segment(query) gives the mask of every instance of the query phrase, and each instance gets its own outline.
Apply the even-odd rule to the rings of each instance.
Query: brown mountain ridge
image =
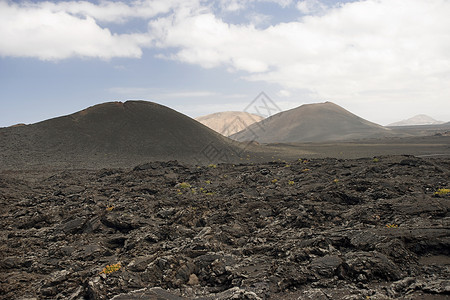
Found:
[[[392,132],[388,129],[359,117],[339,106],[331,102],[308,104],[286,111],[281,112],[251,126],[229,137],[239,141],[255,141],[263,143],[279,143],[336,141],[389,136]]]

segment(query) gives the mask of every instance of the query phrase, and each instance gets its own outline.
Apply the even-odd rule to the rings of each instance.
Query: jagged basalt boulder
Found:
[[[359,251],[357,252],[351,252],[346,255],[345,258],[344,268],[347,275],[354,279],[362,281],[377,279],[392,281],[400,279],[402,275],[401,271],[397,265],[389,259],[390,258],[383,254],[375,251],[367,252]]]

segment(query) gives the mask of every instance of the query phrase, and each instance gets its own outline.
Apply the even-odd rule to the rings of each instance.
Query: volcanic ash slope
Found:
[[[31,125],[0,129],[0,146],[2,150],[0,154],[0,165],[5,168],[38,166],[85,167],[109,167],[129,165],[154,160],[178,160],[186,162],[198,162],[217,159],[239,152],[238,148],[233,142],[194,120],[167,107],[155,103],[143,101],[129,101],[125,102],[110,102],[97,105],[73,114],[48,120]],[[207,150],[212,146],[214,153]]]
[[[230,136],[233,139],[240,141],[255,141],[263,143],[280,143],[303,142],[321,142],[378,137],[383,137],[391,135],[390,130],[382,126],[368,121],[355,115],[341,107],[331,102],[325,102],[326,103],[309,104],[276,114],[262,121],[252,125],[242,131]]]

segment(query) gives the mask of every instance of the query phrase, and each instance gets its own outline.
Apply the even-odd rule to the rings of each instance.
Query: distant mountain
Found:
[[[391,131],[383,126],[370,122],[355,115],[335,104],[330,102],[309,104],[276,114],[260,122],[254,124],[230,137],[239,141],[254,141],[266,143],[313,142],[334,141],[341,140],[358,139],[374,137],[382,137],[391,135]]]
[[[39,123],[24,126],[0,128],[0,163],[1,167],[21,165],[64,165],[83,167],[93,167],[104,164],[108,166],[121,165],[120,161],[130,162],[131,164],[156,160],[178,160],[188,162],[215,160],[220,161],[222,156],[232,153],[239,152],[235,143],[196,121],[167,107],[155,103],[143,101],[129,101],[125,102],[110,102],[97,105],[73,114],[44,121]]]
[[[445,122],[439,121],[438,121],[429,116],[422,114],[420,114],[415,116],[408,119],[397,122],[392,123],[386,126],[402,126],[421,125],[435,125],[442,124]]]
[[[221,134],[225,136],[229,136],[242,130],[251,125],[264,119],[263,117],[258,115],[245,112],[231,111],[225,112],[220,112],[207,115],[195,118],[199,122]]]
[[[18,127],[25,126],[27,125],[23,123],[19,123],[14,125],[8,126],[11,127]]]

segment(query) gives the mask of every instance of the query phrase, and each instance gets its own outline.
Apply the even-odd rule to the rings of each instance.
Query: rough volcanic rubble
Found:
[[[450,194],[438,190],[450,187],[450,159],[421,159],[409,156],[393,156],[357,160],[317,159],[286,162],[278,160],[263,164],[187,166],[174,162],[153,162],[130,169],[0,172],[1,229],[0,258],[0,299],[394,299],[448,299],[450,292],[450,221],[449,216]]]

